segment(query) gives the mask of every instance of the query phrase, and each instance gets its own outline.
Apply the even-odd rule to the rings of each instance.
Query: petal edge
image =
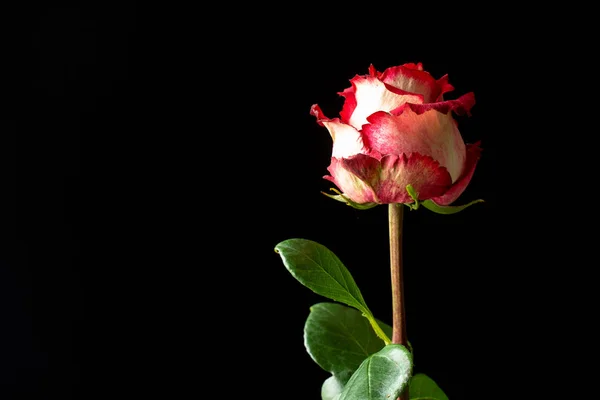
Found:
[[[467,154],[465,168],[463,175],[442,195],[431,198],[432,201],[441,206],[447,206],[454,202],[464,191],[470,182],[474,173],[477,164],[479,160],[482,149],[480,147],[480,141],[476,142],[476,143],[467,145]]]

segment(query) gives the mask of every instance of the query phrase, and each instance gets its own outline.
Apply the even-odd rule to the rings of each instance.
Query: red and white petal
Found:
[[[339,94],[345,97],[344,105],[340,114],[341,120],[353,126],[359,130],[367,123],[367,117],[377,111],[390,111],[395,109],[408,102],[418,104],[423,102],[423,97],[418,94],[410,93],[392,88],[394,90],[389,90],[387,86],[381,80],[374,76],[360,76],[356,75],[351,81],[352,86]]]
[[[408,155],[387,155],[379,161],[366,155],[358,155],[349,159],[344,159],[340,161],[341,166],[340,170],[344,171],[367,187],[374,190],[374,195],[369,191],[367,196],[362,196],[361,200],[372,199],[367,202],[376,202],[381,204],[398,203],[413,203],[405,187],[410,184],[419,194],[419,199],[426,199],[443,194],[451,185],[451,179],[446,169],[430,157],[415,153]],[[345,195],[348,192],[344,188]],[[352,190],[361,189],[357,187]]]
[[[394,155],[416,153],[433,158],[443,167],[447,169],[453,181],[457,180],[463,171],[466,155],[465,145],[455,122],[449,114],[443,114],[435,110],[430,110],[418,115],[409,106],[399,116],[384,112],[376,112],[368,118],[369,124],[364,126],[362,133],[364,143],[369,153],[379,158],[389,154]]]
[[[324,126],[323,123],[324,120],[331,120],[325,116],[321,109],[317,104],[313,104],[311,107],[310,111],[310,115],[314,115],[317,120],[317,122],[320,126]]]
[[[447,74],[441,78],[436,81],[440,89],[440,92],[438,96],[435,101],[438,102],[443,101],[443,94],[450,92],[454,90],[454,86],[449,83],[449,79]]]
[[[471,108],[475,105],[475,97],[473,92],[470,92],[461,96],[457,99],[424,104],[408,103],[399,107],[399,108],[391,111],[392,114],[399,114],[403,112],[405,108],[409,107],[418,114],[420,114],[429,110],[436,110],[445,114],[451,111],[459,115],[467,114],[469,117]]]
[[[460,178],[442,195],[430,199],[439,205],[449,205],[455,201],[464,191],[470,182],[481,154],[480,142],[473,144],[466,145],[466,160],[464,172]]]
[[[324,176],[324,179],[331,181],[342,191],[344,196],[356,203],[360,204],[371,203],[380,203],[372,187],[368,182],[354,173],[353,168],[348,168],[346,164],[347,160],[343,159],[332,158],[330,166],[327,169],[332,176]],[[357,155],[351,159],[357,159],[358,163],[363,164],[365,169],[374,172],[379,164],[377,160],[371,158],[365,155]],[[357,163],[351,163],[353,166]]]
[[[429,156],[425,156],[417,153],[397,155],[388,155],[382,158],[381,163],[381,173],[379,185],[376,189],[376,193],[381,202],[385,204],[394,203],[413,203],[413,199],[409,195],[406,188],[410,183],[418,194],[419,200],[425,200],[439,195],[447,191],[451,183],[451,177],[447,170]]]
[[[352,126],[341,123],[338,118],[328,121],[323,121],[323,125],[327,128],[333,140],[332,153],[332,157],[339,158],[346,158],[358,154],[366,154],[367,152],[363,142],[361,134]]]
[[[317,122],[318,124],[327,128],[333,141],[332,152],[332,157],[340,158],[349,157],[356,154],[367,152],[363,143],[361,134],[352,126],[342,123],[339,118],[330,119],[326,117],[318,105],[314,104],[311,108],[310,113],[317,118]]]
[[[423,96],[423,103],[428,103],[435,102],[441,93],[441,89],[436,80],[427,72],[417,68],[413,63],[388,68],[382,73],[379,79],[387,85],[394,87],[402,91],[410,93],[418,94]]]
[[[403,66],[409,69],[420,70],[418,71],[423,71],[423,66],[421,62],[417,62],[419,63],[407,63],[403,64]]]

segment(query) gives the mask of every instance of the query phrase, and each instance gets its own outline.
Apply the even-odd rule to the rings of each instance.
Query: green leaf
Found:
[[[367,306],[358,287],[350,273],[335,254],[324,246],[314,241],[303,239],[289,239],[279,243],[275,248],[275,252],[280,255],[286,268],[299,282],[316,293],[358,309],[369,321],[377,334],[387,344],[391,342],[388,336],[383,332]]]
[[[340,381],[336,376],[332,376],[327,379],[324,382],[321,389],[321,394],[322,400],[338,400],[343,390],[344,385]]]
[[[338,303],[323,302],[313,305],[304,327],[304,342],[309,355],[319,366],[333,375],[323,383],[321,394],[323,400],[333,400],[339,397],[345,385],[351,376],[368,356],[377,352],[384,347],[384,343],[374,332],[369,323],[358,310]],[[392,327],[378,320],[378,322],[382,329],[388,336],[392,336]]]
[[[446,214],[444,215],[454,214],[461,211],[470,206],[477,203],[484,202],[481,198],[470,202],[464,205],[458,206],[443,206],[438,204],[431,200],[427,200],[420,202],[423,206],[431,211],[435,212],[439,214]]]
[[[331,373],[339,380],[341,385],[345,385],[350,377],[367,357],[381,350],[385,344],[375,333],[371,327],[368,320],[364,318],[358,310],[340,304],[323,302],[313,305],[304,327],[304,342],[307,350],[312,359],[322,368]],[[379,321],[379,324],[385,332],[391,336],[392,332],[391,327]]]
[[[303,239],[289,239],[279,243],[274,249],[281,256],[285,266],[294,277],[301,283],[318,294],[346,304],[365,313],[370,313],[360,292],[352,276],[336,255],[324,246],[314,241]]]
[[[435,382],[425,374],[420,373],[414,375],[409,382],[409,400],[448,400],[448,398]]]
[[[408,383],[412,372],[412,357],[409,351],[404,346],[396,344],[391,344],[386,346],[377,353],[370,356],[364,361],[350,379],[344,388],[338,400],[392,400],[397,399]]]

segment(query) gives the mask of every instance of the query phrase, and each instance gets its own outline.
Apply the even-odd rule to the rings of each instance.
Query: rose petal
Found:
[[[340,158],[349,157],[353,155],[361,153],[366,154],[367,152],[363,142],[361,134],[352,126],[342,123],[339,118],[329,119],[325,116],[319,106],[315,104],[311,108],[310,113],[316,117],[318,124],[327,128],[333,141],[332,152],[332,157]]]
[[[435,110],[424,111],[420,116],[408,106],[400,115],[393,115],[389,113],[381,112],[375,113],[368,118],[369,124],[365,125],[362,132],[364,144],[371,155],[379,159],[388,154],[399,155],[405,153],[418,153],[424,156],[428,156],[439,162],[441,166],[447,169],[453,181],[459,178],[463,170],[466,155],[465,145],[455,122],[449,114],[443,114]]]
[[[443,101],[443,94],[453,91],[454,89],[453,85],[450,84],[448,80],[448,75],[446,74],[441,78],[437,80],[437,85],[438,85],[440,89],[440,93],[438,96],[435,101],[439,102]]]
[[[379,78],[383,82],[388,85],[409,93],[419,94],[423,96],[423,103],[428,103],[435,102],[441,93],[441,88],[436,80],[427,72],[422,70],[422,64],[421,69],[413,68],[414,64],[403,65],[387,68]]]
[[[387,155],[381,161],[381,173],[380,184],[376,189],[376,193],[381,202],[388,204],[391,203],[412,203],[413,199],[409,195],[405,187],[410,184],[419,195],[419,199],[425,200],[438,195],[446,191],[451,184],[451,177],[447,170],[430,157],[416,153],[413,153],[409,155],[403,154],[399,156],[395,155]]]
[[[367,121],[367,117],[377,111],[390,111],[395,109],[408,102],[418,104],[423,102],[421,95],[402,91],[392,87],[391,90],[379,79],[375,76],[357,75],[351,81],[352,86],[339,94],[345,98],[344,105],[340,114],[341,121],[351,125],[359,131]]]
[[[466,93],[457,99],[425,104],[416,104],[407,103],[402,105],[398,108],[390,112],[393,114],[400,114],[408,107],[418,114],[420,114],[433,109],[445,114],[452,111],[459,115],[468,114],[466,115],[471,116],[470,110],[475,104],[475,97],[473,92]]]
[[[431,199],[432,200],[439,205],[448,205],[454,202],[464,191],[472,178],[481,153],[480,142],[473,144],[466,145],[466,160],[464,172],[460,178],[442,195]]]
[[[404,67],[415,70],[423,71],[423,66],[421,62],[417,63],[407,63],[403,64]]]
[[[324,179],[331,181],[342,191],[344,195],[354,202],[359,204],[372,203],[380,203],[372,187],[365,181],[359,177],[345,166],[345,159],[332,158],[330,165],[327,169],[332,176],[324,176]],[[379,163],[376,159],[361,154],[354,157],[358,159],[364,166],[367,170],[375,170]]]
[[[323,121],[324,126],[327,128],[333,140],[332,153],[332,157],[341,158],[346,158],[358,154],[366,154],[367,152],[361,135],[353,126],[341,123],[337,118],[330,121]]]
[[[443,194],[451,185],[451,178],[447,170],[429,156],[414,153],[409,155],[388,155],[379,160],[362,154],[346,159],[332,161],[329,170],[333,178],[325,177],[337,185],[347,197],[358,203],[365,202],[374,202],[382,204],[397,203],[412,203],[413,201],[406,190],[408,184],[412,185],[419,194],[419,199],[426,199]],[[367,190],[365,194],[361,192]]]
[[[320,126],[324,126],[323,121],[324,120],[330,120],[324,114],[321,109],[317,104],[313,104],[311,107],[310,111],[310,115],[316,116],[317,122]]]

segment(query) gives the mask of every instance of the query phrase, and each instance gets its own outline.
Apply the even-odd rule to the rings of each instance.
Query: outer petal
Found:
[[[359,130],[367,123],[367,117],[377,111],[390,111],[395,109],[408,102],[419,104],[423,102],[423,96],[419,94],[409,93],[392,87],[390,88],[383,82],[375,76],[357,76],[351,80],[352,86],[339,94],[345,97],[345,102],[340,115],[342,121],[351,125]]]
[[[389,155],[384,157],[381,161],[382,170],[379,185],[376,190],[377,195],[382,202],[387,204],[392,203],[412,203],[413,199],[408,194],[405,187],[410,184],[419,194],[419,199],[428,199],[446,191],[451,184],[451,178],[447,170],[430,157],[414,153],[409,155],[403,154],[399,156],[395,155]]]
[[[423,96],[423,103],[428,103],[435,102],[441,94],[441,88],[437,81],[427,72],[419,68],[413,68],[414,64],[406,64],[404,65],[387,68],[380,77],[381,81],[388,85],[409,93],[419,94]]]
[[[463,95],[457,99],[424,104],[414,104],[408,103],[401,106],[397,109],[390,112],[394,114],[399,114],[404,111],[404,109],[408,107],[418,114],[420,114],[426,111],[433,109],[445,114],[452,111],[459,115],[466,114],[470,116],[470,110],[475,104],[475,100],[474,93],[470,92],[464,95]]]
[[[442,195],[437,197],[431,198],[434,202],[440,205],[448,205],[454,202],[464,191],[470,182],[474,173],[478,161],[481,153],[480,142],[467,145],[466,155],[467,154],[464,172],[460,178]]]
[[[320,126],[324,126],[324,125],[322,121],[326,120],[330,120],[324,114],[321,109],[317,104],[313,104],[311,107],[310,111],[310,115],[316,116],[317,122]]]
[[[342,123],[338,118],[332,119],[326,118],[318,105],[313,105],[311,108],[311,114],[315,116],[319,124],[327,128],[333,141],[332,157],[340,158],[349,157],[356,154],[367,152],[364,145],[361,134],[352,126]]]
[[[430,157],[415,153],[409,155],[387,155],[380,160],[361,154],[348,159],[337,160],[333,161],[329,169],[334,179],[327,177],[325,178],[331,180],[343,191],[345,196],[358,203],[378,203],[382,204],[397,203],[412,203],[413,201],[406,191],[406,185],[411,184],[419,194],[419,199],[428,199],[445,193],[451,185],[451,179],[446,169]],[[369,188],[366,193],[361,193],[365,188]]]
[[[332,157],[341,158],[346,158],[358,154],[366,154],[367,152],[366,148],[365,148],[361,134],[352,126],[341,123],[337,118],[330,121],[323,121],[324,126],[328,129],[333,140]]]
[[[435,101],[438,102],[443,101],[443,94],[453,91],[454,89],[453,85],[450,84],[448,79],[448,75],[446,74],[441,78],[437,80],[437,83],[440,88],[440,93],[438,97]]]
[[[433,158],[443,167],[447,169],[453,181],[457,180],[463,171],[466,155],[465,145],[455,122],[449,114],[444,114],[432,109],[419,115],[413,111],[410,107],[406,107],[402,113],[396,116],[385,112],[376,112],[368,118],[370,124],[364,126],[362,133],[365,146],[374,156],[378,153],[382,157],[388,154],[399,155],[405,153],[416,153]]]
[[[421,62],[417,62],[419,63],[407,63],[403,64],[403,66],[409,69],[411,69],[423,71],[423,66]]]
[[[342,191],[344,195],[354,202],[359,204],[372,203],[380,203],[372,187],[364,178],[364,174],[360,177],[355,174],[354,168],[348,168],[346,164],[346,160],[342,159],[332,158],[328,170],[332,176],[324,176],[324,178],[332,182]],[[370,171],[376,170],[379,164],[377,160],[365,155],[356,155],[357,162],[351,165],[361,164]]]

